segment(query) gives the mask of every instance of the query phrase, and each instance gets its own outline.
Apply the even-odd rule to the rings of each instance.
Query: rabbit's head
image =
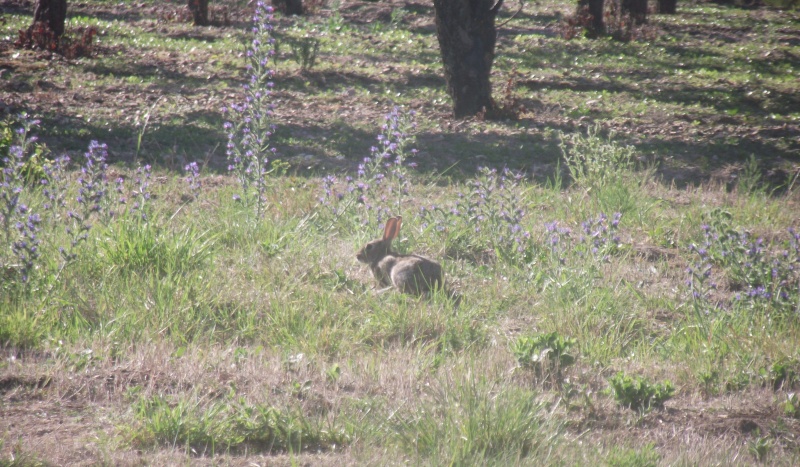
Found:
[[[398,235],[403,217],[397,216],[387,220],[384,231],[383,238],[371,241],[361,248],[357,254],[357,260],[361,262],[376,265],[382,259],[391,253],[391,242]]]

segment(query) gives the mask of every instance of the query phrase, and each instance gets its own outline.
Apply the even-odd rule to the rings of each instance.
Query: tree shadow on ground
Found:
[[[207,77],[194,76],[186,72],[174,70],[155,60],[144,59],[134,63],[128,62],[117,62],[113,65],[97,62],[91,62],[84,67],[86,71],[102,77],[127,78],[137,78],[158,89],[164,93],[173,93],[179,90],[185,90],[190,93],[200,92],[209,85],[218,86],[222,83],[227,87],[238,88],[244,81],[234,77],[223,78],[217,76],[212,83]]]
[[[565,167],[560,147],[560,132],[567,134],[585,131],[585,126],[572,123],[544,122],[540,119],[526,119],[512,124],[527,130],[510,136],[498,131],[470,132],[458,129],[459,122],[453,121],[451,131],[422,131],[417,134],[415,146],[420,152],[413,160],[418,164],[416,171],[432,176],[442,175],[454,181],[463,181],[474,177],[481,166],[500,168],[506,167],[523,172],[537,183],[546,184],[560,169],[563,177]],[[226,136],[222,128],[222,114],[197,111],[186,115],[185,121],[153,123],[143,134],[140,128],[130,125],[103,126],[72,118],[65,126],[63,116],[51,113],[42,118],[42,128],[71,128],[56,134],[42,133],[42,140],[46,143],[52,138],[58,138],[60,146],[83,153],[91,139],[107,143],[112,163],[132,164],[134,158],[171,171],[181,172],[186,164],[193,161],[201,162],[212,173],[226,174],[228,162],[225,153]],[[279,150],[278,158],[290,162],[294,176],[315,177],[328,174],[354,174],[363,158],[369,156],[380,128],[366,129],[341,119],[323,123],[280,124],[275,134],[272,145]],[[708,181],[722,168],[743,164],[751,154],[775,154],[778,148],[759,139],[746,139],[726,142],[722,140],[690,142],[677,138],[671,140],[660,138],[642,138],[636,142],[637,153],[650,156],[656,163],[656,176],[667,184],[674,184],[680,188]],[[772,180],[774,187],[786,182],[787,174],[779,175]],[[633,142],[623,135],[615,140],[622,145]],[[140,134],[142,144],[137,150]],[[669,164],[660,163],[669,159]]]

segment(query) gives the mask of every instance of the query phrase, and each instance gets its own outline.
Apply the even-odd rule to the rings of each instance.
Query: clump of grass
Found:
[[[552,424],[545,405],[536,401],[535,395],[529,391],[510,388],[495,388],[482,378],[471,378],[465,381],[444,382],[431,391],[432,403],[415,410],[407,410],[395,414],[391,423],[393,437],[404,453],[411,453],[419,459],[439,465],[471,465],[498,462],[511,462],[530,457],[536,459],[545,458],[557,442],[554,435],[559,429]]]
[[[265,452],[287,452],[318,451],[348,444],[349,440],[343,428],[326,426],[324,421],[309,418],[298,410],[282,410],[271,406],[247,403],[243,400],[230,397],[223,401],[205,403],[200,400],[179,397],[171,401],[160,395],[148,398],[140,398],[134,405],[135,429],[130,432],[137,445],[187,446],[197,451],[209,451],[213,453],[242,447]]]
[[[568,134],[560,133],[560,148],[574,185],[588,193],[588,202],[603,211],[635,212],[639,206],[647,202],[642,189],[651,178],[652,166],[636,172],[635,148],[631,146],[622,146],[613,139],[616,133],[609,131],[607,136],[602,136],[600,123],[588,127],[586,135],[579,133]]]
[[[161,277],[182,274],[202,266],[211,254],[214,247],[215,237],[207,231],[201,232],[191,228],[176,232],[154,223],[140,223],[133,220],[121,220],[108,228],[108,240],[99,246],[106,260],[114,270],[140,273],[147,272]]]
[[[654,467],[658,465],[661,458],[654,444],[650,443],[640,448],[636,449],[620,446],[613,446],[605,458],[606,465],[613,466],[626,466],[649,467]]]

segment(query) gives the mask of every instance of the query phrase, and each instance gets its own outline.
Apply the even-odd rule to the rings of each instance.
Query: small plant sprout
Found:
[[[800,419],[800,396],[797,395],[797,393],[791,393],[786,396],[786,399],[783,405],[784,414],[788,417],[796,419]]]

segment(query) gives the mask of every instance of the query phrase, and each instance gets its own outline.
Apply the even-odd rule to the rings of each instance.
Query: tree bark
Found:
[[[595,36],[602,35],[605,30],[603,14],[604,0],[578,0],[578,10],[577,14],[580,15],[585,8],[591,16],[591,23],[588,32],[590,36]]]
[[[629,14],[634,24],[638,25],[645,24],[647,21],[648,4],[647,0],[621,0],[620,6],[622,14]]]
[[[31,29],[34,24],[41,22],[47,24],[48,28],[54,33],[57,38],[62,36],[64,32],[67,9],[67,0],[37,0]]]
[[[658,13],[663,14],[676,14],[677,0],[658,0]]]
[[[295,15],[299,16],[304,14],[302,0],[273,0],[273,5],[276,2],[280,4],[283,10],[286,15]]]
[[[210,24],[208,14],[208,0],[188,0],[188,7],[193,17],[193,24],[196,26],[206,26]]]
[[[455,118],[473,116],[481,112],[491,112],[495,107],[491,94],[490,74],[495,54],[496,37],[495,18],[504,0],[458,0],[434,0],[435,18],[438,40],[440,47],[448,93],[453,101],[453,113]]]

